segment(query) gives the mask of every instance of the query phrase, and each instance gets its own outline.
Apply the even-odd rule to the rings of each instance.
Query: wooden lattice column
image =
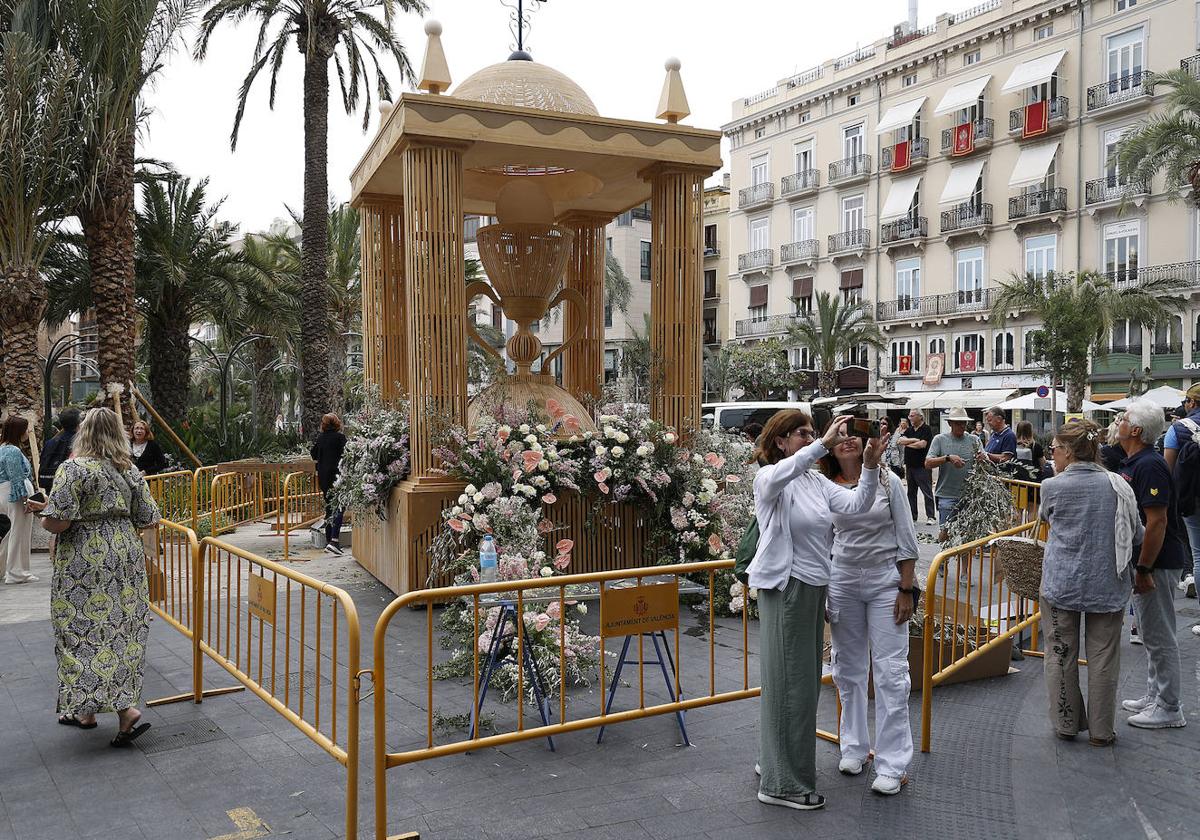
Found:
[[[563,339],[572,335],[582,319],[583,331],[579,340],[564,352],[563,387],[585,406],[600,398],[604,379],[604,358],[605,336],[604,330],[606,246],[605,227],[609,219],[606,215],[574,213],[559,221],[575,233],[564,285],[579,292],[585,301],[585,311],[580,313],[569,302],[565,307]]]
[[[367,383],[377,386],[385,402],[393,402],[408,393],[408,356],[406,342],[406,303],[403,204],[398,198],[387,196],[364,196],[359,205],[361,230],[362,322],[364,353],[364,377]]]
[[[702,199],[704,171],[657,165],[643,174],[652,184],[651,215],[651,417],[684,432],[699,427],[702,376]]]
[[[462,147],[409,144],[402,152],[404,171],[404,229],[408,240],[405,252],[406,310],[408,353],[407,378],[411,407],[410,442],[412,479],[427,479],[435,462],[432,449],[437,423],[445,421],[465,425],[467,404],[466,313],[463,242],[463,151]]]

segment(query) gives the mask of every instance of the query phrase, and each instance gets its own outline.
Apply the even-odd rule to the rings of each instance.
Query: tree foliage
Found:
[[[744,399],[763,400],[785,393],[794,384],[787,360],[786,344],[778,338],[770,338],[754,344],[737,344],[729,348],[728,373],[732,386],[742,389]]]
[[[788,339],[791,343],[810,349],[818,376],[818,391],[823,396],[832,396],[836,388],[836,370],[851,353],[862,347],[881,349],[886,345],[883,335],[864,305],[844,301],[840,296],[826,291],[817,293],[815,310],[798,316],[788,330]]]
[[[1176,198],[1182,189],[1191,187],[1192,202],[1200,202],[1200,82],[1189,71],[1179,68],[1167,72],[1153,74],[1147,84],[1147,92],[1154,93],[1158,87],[1166,87],[1165,108],[1147,117],[1123,137],[1118,147],[1119,170],[1131,185],[1150,184],[1153,177],[1161,172],[1165,175],[1167,195]]]

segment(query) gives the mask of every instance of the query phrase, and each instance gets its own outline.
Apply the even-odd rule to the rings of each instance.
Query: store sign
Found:
[[[959,352],[959,368],[961,372],[974,372],[976,369],[976,352],[967,350]]]
[[[677,628],[679,618],[679,588],[677,579],[669,583],[645,585],[616,589],[604,589],[601,596],[602,624],[602,637],[625,636]]]
[[[935,385],[941,382],[945,365],[945,353],[929,354],[926,359],[926,371],[922,382],[927,385]]]

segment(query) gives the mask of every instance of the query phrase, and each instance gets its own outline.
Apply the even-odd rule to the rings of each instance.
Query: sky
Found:
[[[581,86],[605,116],[653,121],[664,76],[663,62],[671,55],[681,59],[683,81],[692,112],[686,124],[715,129],[732,119],[731,102],[773,86],[777,80],[877,40],[907,17],[907,0],[848,0],[838,3],[804,0],[547,0],[533,15],[525,45],[536,60],[560,70]],[[223,199],[220,215],[248,232],[263,230],[289,206],[299,211],[302,203],[303,146],[302,117],[302,55],[290,49],[280,76],[274,111],[268,109],[268,74],[264,71],[251,93],[236,152],[228,145],[238,90],[251,60],[256,26],[251,20],[236,26],[226,23],[214,34],[205,61],[192,59],[196,28],[186,30],[181,48],[170,57],[145,98],[152,111],[141,134],[139,155],[171,162],[179,172],[195,180],[208,177],[210,199]],[[442,41],[454,83],[485,66],[506,59],[516,41],[509,29],[509,10],[498,0],[428,0],[428,17],[443,23]],[[379,115],[373,106],[366,135],[362,130],[362,113],[346,116],[336,85],[330,94],[328,175],[332,200],[349,198],[349,175],[378,126]],[[417,73],[425,50],[424,18],[401,15],[395,27]],[[919,26],[929,25],[939,13],[959,11],[979,3],[974,0],[925,0],[919,11]],[[406,90],[392,61],[388,76],[394,88]]]

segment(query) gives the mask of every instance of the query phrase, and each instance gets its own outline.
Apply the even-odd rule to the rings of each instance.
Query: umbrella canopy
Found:
[[[1164,385],[1150,390],[1139,398],[1127,398],[1106,404],[1104,408],[1111,410],[1118,410],[1126,408],[1134,399],[1148,399],[1163,408],[1176,408],[1182,403],[1185,392],[1173,387]]]
[[[1000,408],[1008,410],[1020,410],[1025,411],[1040,410],[1036,402],[1039,398],[1032,392],[999,404]],[[1084,400],[1082,404],[1082,410],[1086,412],[1111,410],[1107,406]],[[1058,410],[1065,411],[1068,403],[1066,393],[1057,390],[1056,395]]]

